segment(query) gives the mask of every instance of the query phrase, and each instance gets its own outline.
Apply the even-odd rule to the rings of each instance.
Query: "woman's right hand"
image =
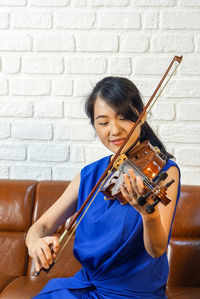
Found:
[[[43,268],[48,269],[52,263],[55,258],[60,246],[58,237],[54,236],[46,236],[48,237],[39,238],[32,248],[31,246],[28,247],[29,255],[33,258],[35,270],[38,272],[39,271],[41,266],[43,266]]]

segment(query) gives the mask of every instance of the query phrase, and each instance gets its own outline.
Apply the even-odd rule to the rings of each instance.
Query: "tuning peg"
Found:
[[[168,182],[165,186],[166,189],[172,184],[176,181],[173,179],[172,180]]]
[[[160,181],[164,181],[168,176],[169,175],[165,172],[161,172],[158,176],[157,180],[155,182],[156,184],[160,182]]]
[[[146,212],[149,214],[153,213],[155,210],[155,208],[154,207],[161,201],[158,199],[156,199],[152,205],[150,204],[148,204],[145,208]]]
[[[145,196],[140,196],[137,200],[139,205],[142,206],[145,204],[146,204],[147,200],[147,199],[152,192],[153,191],[149,191]]]

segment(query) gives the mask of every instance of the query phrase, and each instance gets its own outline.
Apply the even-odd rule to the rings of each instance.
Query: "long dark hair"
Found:
[[[126,78],[120,77],[114,77],[110,76],[103,79],[96,84],[91,93],[87,98],[85,104],[85,109],[86,113],[90,119],[92,125],[94,126],[94,105],[97,98],[99,97],[105,101],[115,111],[126,119],[135,122],[142,111],[144,106],[140,93],[138,89],[133,82]],[[173,157],[170,153],[168,153],[162,143],[151,128],[146,121],[141,127],[140,143],[147,140],[154,146],[156,146],[160,149],[162,157],[164,157],[166,160]]]

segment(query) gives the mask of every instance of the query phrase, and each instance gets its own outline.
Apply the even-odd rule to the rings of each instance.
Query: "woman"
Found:
[[[128,203],[122,206],[118,200],[104,200],[104,195],[100,192],[88,210],[77,229],[74,247],[74,255],[79,260],[83,267],[74,277],[51,279],[40,294],[33,298],[107,298],[111,299],[124,298],[166,298],[165,289],[168,273],[168,265],[166,251],[170,236],[171,227],[180,190],[179,170],[176,164],[170,159],[171,155],[167,153],[164,147],[144,118],[132,135],[128,146],[132,144],[136,146],[145,140],[149,140],[152,145],[158,147],[166,159],[166,163],[163,170],[167,172],[169,182],[172,178],[176,181],[167,190],[167,194],[171,201],[169,205],[165,206],[160,203],[155,207],[155,212],[151,214],[146,213],[145,206],[138,205],[138,197],[144,195],[145,191],[142,179],[135,176],[134,171],[130,169],[128,174],[124,174],[124,182],[121,187],[121,193]],[[86,111],[102,143],[115,154],[126,137],[144,107],[137,87],[129,79],[117,77],[108,77],[98,82],[86,102]],[[57,228],[62,223],[79,209],[106,168],[112,156],[107,156],[83,168],[80,174],[75,177],[63,194],[51,208],[30,228],[26,240],[30,256],[34,259],[36,272],[41,265],[45,268],[49,267],[59,248],[58,238],[50,236]],[[55,253],[51,254],[50,244]],[[160,185],[167,183],[163,180]]]

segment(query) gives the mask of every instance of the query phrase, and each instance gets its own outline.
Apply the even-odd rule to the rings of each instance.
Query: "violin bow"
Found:
[[[144,107],[143,110],[139,116],[122,144],[110,162],[98,181],[83,204],[80,208],[75,214],[72,218],[67,228],[60,237],[59,241],[60,245],[68,234],[69,234],[68,238],[67,238],[55,259],[48,269],[41,267],[39,271],[35,273],[35,276],[38,276],[41,271],[43,270],[48,273],[56,262],[59,257],[71,238],[76,229],[79,224],[98,193],[94,194],[101,185],[102,185],[106,178],[114,163],[123,151],[128,141],[142,119],[146,113],[150,113],[149,112],[153,106],[171,78],[180,64],[182,60],[183,56],[174,56],[171,62],[160,81],[152,95],[147,103]],[[157,93],[168,74],[170,70],[175,62],[179,62],[163,87],[160,91],[156,99],[154,99]],[[76,225],[73,227],[74,224],[86,206],[88,204],[87,208],[84,211]],[[151,107],[150,106],[153,101],[154,100],[154,102]],[[93,200],[90,201],[91,197]],[[150,107],[148,111],[147,110]]]

